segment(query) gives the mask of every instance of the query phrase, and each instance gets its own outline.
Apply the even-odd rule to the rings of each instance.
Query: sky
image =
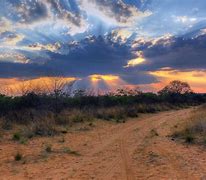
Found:
[[[0,0],[0,87],[13,86],[24,81],[41,81],[50,77],[63,77],[77,81],[73,85],[74,89],[88,88],[98,90],[107,90],[125,87],[128,88],[140,87],[143,91],[152,91],[156,92],[172,80],[176,80],[187,81],[196,92],[206,92],[206,0],[88,0]]]

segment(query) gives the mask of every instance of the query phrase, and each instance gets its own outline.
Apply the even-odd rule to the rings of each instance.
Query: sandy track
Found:
[[[103,180],[125,180],[148,179],[206,179],[206,152],[199,147],[184,145],[171,140],[168,136],[173,131],[175,126],[187,119],[193,109],[165,112],[157,114],[144,115],[136,119],[130,120],[123,124],[117,124],[105,122],[98,122],[95,128],[91,131],[70,133],[65,136],[65,141],[64,146],[69,146],[78,151],[82,156],[73,156],[68,154],[58,153],[52,153],[45,159],[41,159],[42,143],[47,142],[54,144],[54,149],[59,150],[63,144],[58,143],[58,137],[54,138],[45,138],[35,139],[27,145],[14,144],[13,142],[5,143],[1,142],[0,171],[1,179],[55,179],[88,180],[92,179]],[[13,162],[10,156],[18,147],[25,155],[26,163],[19,163]],[[158,135],[154,134],[156,131]]]

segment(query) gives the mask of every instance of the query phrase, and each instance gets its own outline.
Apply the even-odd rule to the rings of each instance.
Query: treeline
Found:
[[[55,113],[59,113],[63,110],[69,108],[80,108],[78,109],[87,108],[106,108],[114,106],[131,106],[137,104],[170,104],[178,106],[179,105],[197,105],[206,102],[206,94],[197,94],[192,92],[183,94],[174,92],[161,93],[157,94],[153,93],[145,93],[139,92],[135,94],[128,94],[128,91],[121,90],[121,93],[105,94],[107,95],[95,96],[88,95],[78,92],[72,96],[68,96],[60,93],[48,94],[37,94],[33,92],[29,92],[29,93],[22,96],[12,97],[7,96],[3,95],[0,95],[0,115],[6,115],[8,112],[26,109],[45,110],[51,111]]]
[[[206,94],[198,94],[193,92],[187,83],[186,84],[179,81],[174,81],[157,93],[144,93],[138,90],[139,89],[133,90],[120,89],[115,92],[109,93],[102,95],[96,95],[92,92],[79,90],[70,94],[66,93],[59,88],[55,88],[52,92],[48,93],[28,91],[20,96],[12,96],[0,95],[0,128],[4,130],[11,130],[16,125],[21,126],[20,134],[28,139],[37,135],[44,136],[51,136],[62,132],[62,128],[64,133],[68,130],[66,129],[76,123],[88,123],[90,129],[95,119],[99,119],[118,122],[125,122],[129,118],[138,117],[139,113],[152,113],[174,109],[185,108],[185,107],[198,105],[206,102]]]

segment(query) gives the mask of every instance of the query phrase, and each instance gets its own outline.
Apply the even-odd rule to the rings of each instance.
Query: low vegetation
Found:
[[[202,105],[202,106],[194,110],[193,114],[187,122],[181,125],[181,126],[173,135],[173,137],[178,139],[182,140],[187,143],[191,143],[203,145],[206,145],[206,105]]]
[[[48,144],[45,146],[45,152],[50,153],[52,152],[52,145]]]
[[[14,157],[15,161],[21,161],[23,157],[21,153],[17,152]]]
[[[4,95],[0,95],[0,127],[6,131],[14,129],[17,127],[18,131],[14,133],[13,140],[23,142],[35,136],[54,136],[54,135],[67,133],[67,129],[77,123],[82,123],[93,124],[94,119],[99,119],[121,123],[125,123],[128,118],[138,117],[139,113],[152,113],[174,109],[178,109],[190,106],[199,105],[206,102],[206,95],[193,93],[188,84],[177,81],[174,81],[167,86],[157,94],[153,93],[144,93],[138,90],[128,90],[122,89],[115,92],[98,96],[94,96],[81,90],[72,95],[65,94],[59,88],[50,93],[39,93],[31,91],[26,91],[26,93],[21,96],[17,96],[13,97]],[[89,126],[87,129],[91,129],[93,126]]]
[[[72,150],[68,147],[63,147],[62,151],[67,154],[75,155],[76,156],[80,156],[80,154],[76,151]]]

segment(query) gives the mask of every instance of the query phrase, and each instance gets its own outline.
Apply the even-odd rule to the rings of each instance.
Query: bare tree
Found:
[[[120,96],[134,96],[138,95],[142,93],[139,88],[131,89],[123,88],[125,89],[117,89],[117,92],[116,90],[115,95]]]
[[[27,80],[24,80],[23,78],[23,80],[13,87],[12,90],[15,95],[23,96],[28,94],[31,90],[31,81]]]
[[[67,95],[67,92],[64,91],[65,87],[69,88],[67,87],[72,84],[75,81],[69,82],[67,78],[61,77],[51,77],[49,80],[44,82],[45,88],[48,93],[49,94],[54,97],[54,108],[56,113],[58,113],[61,109],[61,102],[62,98],[60,97]]]
[[[53,95],[61,94],[62,90],[65,85],[65,83],[63,77],[52,77],[48,79],[49,80],[44,81],[45,91],[50,94]]]
[[[9,96],[13,96],[14,92],[13,94],[13,89],[11,87],[7,86],[1,86],[0,89],[0,94],[3,95]]]
[[[87,96],[87,92],[84,90],[82,89],[78,89],[73,92],[75,98],[76,97],[80,97]]]

